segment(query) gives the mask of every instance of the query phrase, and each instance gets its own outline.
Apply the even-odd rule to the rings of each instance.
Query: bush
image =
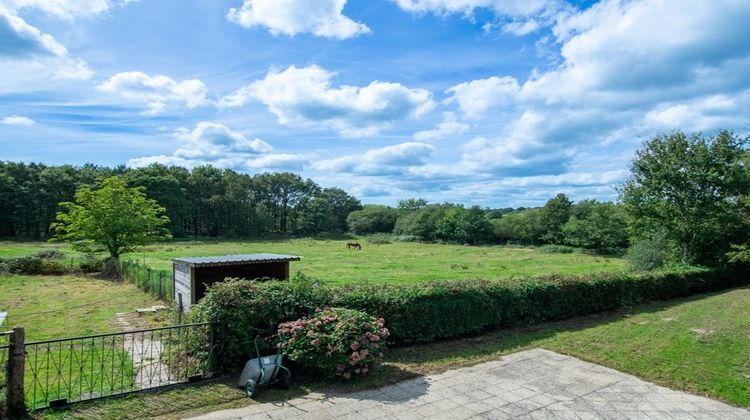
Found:
[[[381,234],[378,234],[371,236],[366,239],[369,244],[381,245],[386,244],[391,244],[391,236],[389,235]]]
[[[361,311],[341,308],[329,308],[316,313],[309,319],[305,318],[280,324],[278,328],[280,343],[291,360],[297,361],[304,366],[316,369],[328,377],[337,376],[349,379],[353,376],[364,375],[371,371],[383,356],[385,340],[389,335],[382,318],[377,319]]]
[[[632,244],[625,254],[625,258],[632,270],[637,271],[650,271],[664,266],[669,259],[670,247],[665,240],[658,238],[652,238],[639,241]]]
[[[252,343],[256,333],[247,327],[257,328],[271,333],[282,323],[313,315],[316,308],[326,307],[330,301],[330,290],[324,287],[318,282],[299,274],[289,281],[258,282],[250,280],[228,279],[210,286],[207,294],[196,307],[191,310],[190,315],[196,322],[222,321],[226,323],[226,340],[227,346],[224,353],[225,363],[231,367],[241,367],[252,354]]]
[[[314,314],[316,308],[335,307],[354,309],[387,320],[391,335],[388,341],[395,344],[421,342],[457,337],[490,329],[516,327],[584,315],[655,300],[669,299],[750,284],[746,269],[711,269],[690,268],[671,271],[656,271],[645,273],[602,273],[585,276],[553,276],[500,281],[463,281],[435,282],[404,286],[360,285],[333,288],[303,277],[290,282],[271,282],[261,283],[244,280],[232,280],[215,284],[192,313],[198,321],[226,321],[228,349],[225,353],[230,367],[239,367],[250,357],[253,333],[248,327],[262,328],[271,331],[276,325]]]
[[[563,245],[544,245],[540,247],[540,251],[544,253],[558,253],[567,254],[576,252],[578,249],[569,246]]]
[[[5,272],[13,274],[38,275],[60,275],[68,273],[70,271],[68,267],[59,261],[45,258],[41,258],[34,256],[23,256],[25,257],[6,258],[0,259],[0,272]]]
[[[66,255],[61,251],[53,249],[48,249],[46,250],[40,250],[33,253],[30,256],[43,259],[61,259]]]
[[[104,268],[104,261],[100,258],[98,258],[95,254],[87,253],[83,254],[79,262],[79,268],[82,272],[87,273],[93,273],[102,271]]]

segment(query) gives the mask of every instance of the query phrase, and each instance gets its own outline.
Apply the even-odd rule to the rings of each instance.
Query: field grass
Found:
[[[677,300],[647,304],[624,310],[521,329],[508,330],[467,338],[423,345],[390,349],[386,356],[386,362],[374,375],[358,382],[343,384],[320,382],[310,378],[301,378],[302,383],[287,391],[269,389],[262,392],[257,402],[278,402],[312,391],[331,389],[350,391],[381,386],[398,381],[500,358],[504,354],[539,347],[570,355],[632,374],[660,385],[722,400],[741,407],[750,407],[750,288],[745,287],[724,292]],[[221,381],[158,393],[79,405],[67,410],[43,412],[43,418],[132,418],[151,417],[174,418],[252,404],[233,384],[232,377]]]
[[[372,244],[360,239],[363,251],[351,251],[346,248],[346,240],[293,239],[273,241],[209,241],[171,242],[147,247],[141,252],[129,254],[123,257],[138,260],[155,269],[171,269],[171,258],[264,252],[297,255],[302,257],[301,261],[291,263],[291,272],[298,271],[336,285],[349,283],[402,284],[431,280],[462,280],[506,278],[531,275],[556,274],[580,274],[608,271],[622,271],[625,266],[623,259],[575,253],[546,253],[537,248],[530,248],[503,246],[484,246],[480,247],[406,242],[396,242],[385,244]],[[0,257],[25,255],[39,249],[49,248],[51,244],[5,242],[0,244]],[[63,246],[60,250],[67,251],[69,259],[73,254]]]
[[[131,284],[122,282],[115,282],[84,276],[37,276],[5,275],[0,277],[0,311],[6,311],[10,314],[3,327],[24,326],[27,341],[67,337],[120,331],[120,327],[115,322],[115,314],[121,312],[133,312],[136,308],[150,306],[160,303]]]

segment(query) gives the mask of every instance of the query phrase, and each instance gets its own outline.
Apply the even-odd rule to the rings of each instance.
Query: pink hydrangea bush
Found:
[[[377,319],[361,311],[342,308],[328,308],[316,312],[314,316],[280,324],[278,330],[281,346],[290,359],[298,362],[305,366],[318,369],[328,376],[337,376],[346,379],[367,374],[381,361],[386,345],[385,340],[390,334],[382,319]]]

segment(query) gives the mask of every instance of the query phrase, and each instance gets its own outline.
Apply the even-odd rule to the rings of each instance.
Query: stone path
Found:
[[[163,352],[163,346],[161,340],[152,333],[134,333],[123,336],[123,346],[129,355],[136,370],[134,381],[136,386],[141,389],[147,389],[176,383],[170,376],[168,366],[160,360]],[[124,332],[146,329],[147,325],[136,316],[117,312],[114,317]]]
[[[498,419],[743,419],[750,419],[750,412],[709,399],[667,389],[614,370],[542,349],[534,349],[505,356],[499,360],[406,381],[379,389],[343,394],[315,393],[278,403],[255,404],[244,408],[214,412],[199,418],[206,419],[231,419],[240,418],[257,419],[280,418],[311,419],[346,418],[359,420],[380,419],[454,419],[475,418]]]

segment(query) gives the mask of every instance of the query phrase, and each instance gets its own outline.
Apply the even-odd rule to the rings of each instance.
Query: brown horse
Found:
[[[359,243],[355,242],[348,242],[346,245],[348,250],[349,249],[360,250],[362,249],[362,247]]]

